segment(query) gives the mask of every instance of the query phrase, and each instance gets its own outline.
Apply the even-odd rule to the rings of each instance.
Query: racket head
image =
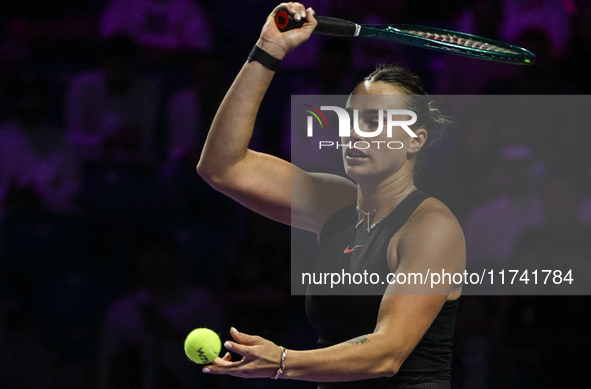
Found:
[[[396,42],[422,48],[498,62],[525,65],[531,65],[535,63],[535,54],[523,48],[496,40],[485,38],[470,34],[443,29],[410,25],[362,25],[357,36]]]

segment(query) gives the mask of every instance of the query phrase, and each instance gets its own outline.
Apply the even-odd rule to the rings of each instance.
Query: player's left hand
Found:
[[[233,327],[230,332],[235,341],[227,341],[223,344],[228,350],[244,357],[239,361],[231,362],[231,356],[228,352],[223,358],[217,357],[214,359],[213,364],[203,368],[203,372],[214,374],[224,374],[244,378],[270,378],[276,373],[281,361],[281,348],[272,342],[259,336],[248,335],[239,332]]]

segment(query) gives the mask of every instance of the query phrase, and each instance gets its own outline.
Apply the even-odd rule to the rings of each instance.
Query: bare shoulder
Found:
[[[424,274],[427,270],[438,273],[444,271],[455,273],[462,273],[465,269],[466,256],[465,249],[465,242],[462,230],[458,221],[449,209],[440,200],[429,198],[422,202],[401,229],[395,234],[390,243],[388,254],[388,261],[390,269],[394,272],[420,272]],[[461,293],[461,285],[446,285],[440,284],[438,288],[438,294],[447,295],[449,300],[457,298]]]
[[[434,198],[428,198],[421,203],[405,224],[393,238],[393,243],[399,257],[397,262],[401,264],[405,256],[415,263],[420,262],[428,262],[432,264],[438,262],[459,270],[465,266],[465,241],[461,226],[451,211],[440,201]]]
[[[437,199],[431,197],[424,200],[417,208],[403,228],[407,232],[412,230],[413,234],[424,232],[427,233],[432,233],[435,231],[461,233],[461,228],[459,222],[447,206]]]

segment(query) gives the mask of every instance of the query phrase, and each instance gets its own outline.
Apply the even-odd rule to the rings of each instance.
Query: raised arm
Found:
[[[285,161],[270,155],[248,149],[259,107],[275,72],[256,61],[245,63],[221,104],[210,129],[197,169],[198,173],[213,187],[255,211],[279,222],[314,231],[335,211],[355,201],[356,192],[354,187],[349,181],[342,178],[307,173]],[[316,26],[313,10],[298,3],[283,3],[269,15],[256,45],[277,59],[281,59],[289,52],[307,40]],[[306,18],[307,22],[301,28],[282,33],[275,26],[274,16],[280,7],[285,7],[298,20]],[[322,200],[325,193],[340,194],[329,201]]]

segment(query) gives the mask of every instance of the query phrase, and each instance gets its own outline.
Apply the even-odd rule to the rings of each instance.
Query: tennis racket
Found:
[[[315,16],[318,23],[313,33],[343,37],[363,37],[401,43],[418,47],[491,61],[524,65],[530,65],[535,63],[535,55],[528,50],[506,43],[469,34],[442,29],[409,25],[360,25],[343,19]],[[305,22],[304,18],[298,23],[286,9],[280,9],[276,15],[275,20],[277,26],[280,31],[286,31],[301,27]]]

